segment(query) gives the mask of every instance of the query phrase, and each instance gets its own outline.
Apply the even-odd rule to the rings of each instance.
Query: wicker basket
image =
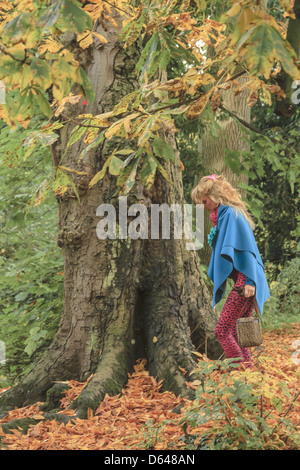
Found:
[[[237,333],[238,343],[241,347],[253,347],[261,345],[263,341],[262,334],[262,329],[261,324],[260,313],[257,302],[255,296],[248,300],[253,302],[255,309],[255,314],[250,317],[242,318],[243,311],[246,307],[248,305],[248,301],[246,302],[241,313],[241,318],[237,319],[236,326]],[[244,296],[244,289],[236,289],[239,295]]]
[[[241,347],[252,347],[261,345],[263,340],[262,335],[261,322],[260,318],[256,317],[248,317],[244,318],[239,318],[236,324],[238,343]]]

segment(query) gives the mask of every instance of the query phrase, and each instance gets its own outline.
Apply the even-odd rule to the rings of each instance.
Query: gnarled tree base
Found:
[[[189,395],[192,391],[186,386],[196,365],[193,351],[206,352],[209,357],[216,358],[221,354],[220,346],[214,337],[214,329],[217,319],[210,305],[210,297],[201,276],[198,253],[186,249],[184,240],[173,239],[171,226],[171,239],[151,239],[149,229],[149,239],[98,239],[96,229],[100,221],[96,209],[102,204],[110,204],[116,211],[118,225],[120,209],[119,189],[116,185],[116,178],[107,172],[101,181],[88,190],[90,179],[99,172],[117,145],[113,140],[105,141],[79,158],[86,146],[82,139],[68,147],[69,135],[75,125],[71,122],[60,131],[60,139],[56,149],[58,161],[63,155],[65,167],[73,169],[72,178],[80,197],[80,202],[71,188],[62,195],[58,196],[60,233],[58,242],[63,251],[64,261],[64,310],[57,334],[52,344],[32,370],[19,384],[0,396],[0,412],[46,400],[46,394],[55,382],[73,380],[84,382],[93,375],[74,404],[80,417],[86,416],[88,408],[95,410],[106,394],[115,395],[121,392],[137,359],[146,358],[150,374],[163,382],[163,387],[179,395]],[[85,109],[79,104],[70,110],[70,116],[75,117],[83,112],[97,114],[108,111],[126,95],[136,89],[135,67],[139,54],[136,43],[124,50],[118,40],[118,31],[111,25],[107,25],[108,29],[105,33],[107,44],[80,51],[80,60],[92,82],[96,96],[94,102]],[[142,204],[149,209],[152,204],[165,204],[171,207],[175,202],[183,207],[184,199],[180,158],[173,134],[165,136],[174,149],[175,162],[161,160],[169,179],[156,174],[151,188],[146,190],[137,177],[128,197],[128,207],[135,203]],[[95,30],[103,34],[100,20]],[[83,171],[86,175],[86,182],[80,175]],[[168,127],[161,132],[169,133]],[[121,20],[116,13],[121,29]],[[131,148],[136,142],[130,142]]]
[[[92,304],[97,307],[93,315],[79,315],[72,322],[65,312],[55,339],[52,344],[32,370],[20,383],[0,396],[0,413],[4,413],[11,409],[46,400],[47,391],[52,388],[54,383],[73,379],[83,381],[92,376],[80,395],[73,403],[77,417],[85,418],[89,408],[95,411],[106,394],[111,396],[120,394],[137,359],[146,358],[150,374],[163,382],[163,389],[172,391],[177,395],[192,397],[192,391],[186,384],[196,378],[192,373],[196,366],[194,351],[204,352],[211,358],[218,358],[222,350],[214,337],[213,331],[216,318],[208,303],[208,293],[197,269],[197,254],[191,255],[185,261],[180,250],[181,244],[171,240],[163,241],[140,242],[131,241],[131,246],[124,250],[123,257],[130,256],[132,271],[128,263],[122,264],[127,268],[124,276],[118,275],[119,284],[113,283],[99,301]],[[178,255],[182,262],[182,266],[178,266]],[[192,344],[192,337],[197,340],[198,344]],[[136,268],[140,269],[139,283]],[[102,314],[103,310],[107,312],[104,320]],[[119,260],[122,260],[122,252],[119,252]]]

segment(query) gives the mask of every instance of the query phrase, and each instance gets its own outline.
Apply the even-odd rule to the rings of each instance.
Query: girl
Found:
[[[203,177],[191,194],[192,199],[195,204],[204,204],[204,208],[210,212],[210,218],[215,226],[211,231],[209,237],[209,243],[212,247],[212,253],[208,271],[208,275],[214,284],[213,299],[213,307],[222,299],[226,286],[226,279],[229,277],[233,279],[235,284],[227,299],[215,329],[215,335],[223,348],[227,358],[239,358],[237,362],[241,362],[247,367],[251,367],[251,356],[250,349],[240,347],[237,341],[236,321],[240,316],[247,317],[252,315],[253,309],[253,296],[255,295],[260,312],[262,313],[264,302],[269,298],[269,290],[264,271],[264,267],[253,234],[254,223],[243,202],[240,195],[222,175],[218,176],[214,175]],[[242,288],[244,292],[244,296],[237,294]]]

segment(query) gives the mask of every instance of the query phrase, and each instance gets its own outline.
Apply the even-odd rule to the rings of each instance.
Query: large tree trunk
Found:
[[[64,310],[56,337],[50,347],[21,383],[4,394],[0,401],[1,408],[5,410],[15,406],[22,406],[45,398],[45,394],[54,382],[72,379],[84,381],[93,375],[75,404],[79,417],[86,416],[88,408],[95,410],[106,394],[114,395],[120,393],[136,360],[145,356],[151,374],[163,382],[165,389],[173,390],[177,394],[188,395],[191,391],[185,384],[195,366],[194,349],[207,353],[211,357],[218,357],[221,351],[214,335],[215,318],[208,292],[200,274],[198,252],[186,250],[185,240],[145,239],[111,239],[101,240],[97,237],[96,228],[100,219],[96,216],[97,207],[104,203],[113,204],[118,215],[119,194],[114,177],[108,174],[100,182],[88,190],[88,181],[100,170],[111,151],[112,142],[107,142],[77,162],[84,143],[80,142],[70,147],[64,159],[64,166],[89,173],[87,178],[76,176],[75,180],[80,196],[80,202],[71,190],[58,198],[60,217],[59,244],[62,248],[64,257]],[[89,112],[96,114],[107,111],[136,86],[134,71],[137,55],[136,45],[125,51],[117,41],[117,31],[111,28],[104,33],[99,23],[98,30],[108,38],[108,44],[81,51],[81,60],[85,61],[87,70],[96,91],[96,99]],[[177,154],[178,166],[170,164],[165,166],[173,185],[158,174],[150,191],[145,191],[138,180],[128,196],[128,206],[137,202],[144,204],[149,208],[152,203],[161,204],[184,203],[181,171]],[[61,134],[61,144],[57,151],[62,153],[66,147],[67,138],[71,130],[71,125]],[[84,112],[79,106],[78,113]]]

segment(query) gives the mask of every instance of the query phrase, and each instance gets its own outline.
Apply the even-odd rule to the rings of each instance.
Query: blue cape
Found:
[[[213,247],[211,258],[208,270],[208,275],[214,284],[213,299],[213,307],[221,300],[224,295],[226,287],[226,280],[234,268],[238,271],[243,273],[246,277],[254,281],[256,289],[256,299],[260,311],[262,314],[264,302],[270,297],[269,290],[264,270],[264,266],[259,253],[251,227],[245,217],[241,214],[236,214],[235,210],[230,206],[220,205],[218,211],[216,241]]]

